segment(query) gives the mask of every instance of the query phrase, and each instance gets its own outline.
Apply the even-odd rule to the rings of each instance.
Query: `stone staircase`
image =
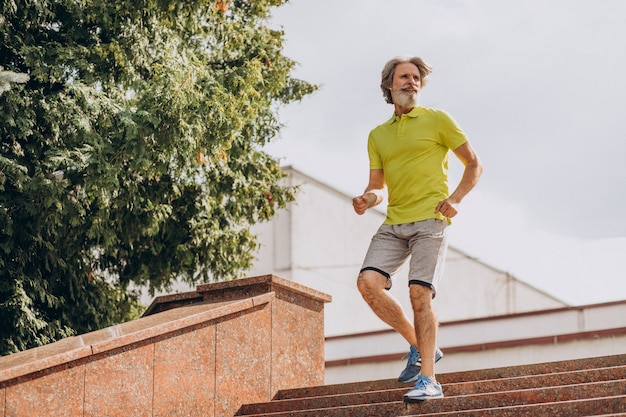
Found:
[[[448,416],[475,416],[479,417],[496,416],[565,416],[569,417],[592,416],[626,416],[626,354],[620,355],[519,366],[449,373],[438,375],[438,380],[443,386],[445,397],[406,405],[401,399],[411,386],[391,380],[383,380],[312,387],[279,391],[271,402],[242,405],[236,416],[313,417],[343,417]]]

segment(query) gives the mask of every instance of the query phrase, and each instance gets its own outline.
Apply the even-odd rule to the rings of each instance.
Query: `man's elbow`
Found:
[[[470,160],[466,166],[466,170],[473,173],[473,176],[477,179],[481,176],[484,170],[483,164],[479,158],[475,158],[475,159]]]

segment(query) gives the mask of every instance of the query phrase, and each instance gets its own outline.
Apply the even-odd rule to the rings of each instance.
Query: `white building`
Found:
[[[402,338],[376,317],[362,299],[356,288],[356,278],[371,237],[386,217],[382,211],[370,210],[360,217],[354,214],[350,197],[289,166],[289,184],[299,186],[296,202],[278,214],[273,221],[255,226],[261,245],[257,261],[248,276],[272,273],[331,295],[334,299],[325,308],[326,360],[326,383],[332,383],[397,377],[403,365],[399,359],[408,348]],[[437,365],[437,371],[442,372],[613,354],[626,352],[626,302],[572,308],[562,301],[519,280],[510,274],[487,265],[455,248],[450,246],[443,278],[439,285],[435,305],[440,324],[439,343],[446,357]],[[405,266],[395,279],[391,292],[410,313]]]

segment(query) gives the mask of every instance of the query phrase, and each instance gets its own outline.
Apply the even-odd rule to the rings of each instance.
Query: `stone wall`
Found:
[[[157,298],[144,316],[140,319],[0,358],[0,417],[62,416],[66,417],[141,416],[233,416],[242,404],[269,400],[281,389],[321,385],[324,380],[324,355],[323,310],[329,296],[272,275],[199,286],[195,292]]]

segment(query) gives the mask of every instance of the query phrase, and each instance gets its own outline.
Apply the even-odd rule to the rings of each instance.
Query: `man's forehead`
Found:
[[[408,62],[402,62],[404,63],[399,63],[396,67],[396,73],[418,73],[419,75],[419,70],[417,66],[415,64]]]

